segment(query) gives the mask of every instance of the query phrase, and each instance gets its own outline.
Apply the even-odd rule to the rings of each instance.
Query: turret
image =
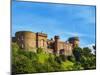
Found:
[[[17,33],[16,31],[16,35],[15,33],[17,43],[21,49],[25,50],[34,51],[35,53],[35,50],[33,50],[36,46],[36,39],[35,41],[36,37],[36,34],[30,31],[18,31]]]
[[[59,40],[59,36],[55,36],[54,38],[55,42],[55,46],[54,44],[55,49],[55,53],[58,54],[59,54],[59,42],[58,44]]]
[[[36,35],[36,43],[37,49],[39,47],[43,48],[47,48],[47,34],[41,32],[37,32]]]
[[[71,37],[68,39],[69,43],[71,43],[73,47],[74,48],[79,46],[79,37]]]
[[[59,36],[55,36],[54,38],[57,43],[59,40]]]

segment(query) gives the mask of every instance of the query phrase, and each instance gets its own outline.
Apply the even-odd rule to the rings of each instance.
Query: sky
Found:
[[[15,33],[18,31],[27,31],[38,32],[42,32],[48,34],[48,39],[52,38],[56,35],[59,35],[61,40],[64,41],[68,40],[69,37],[78,36],[80,40],[80,46],[84,46],[88,45],[95,44],[95,40],[96,36],[95,37],[96,22],[95,18],[96,12],[96,7],[94,6],[78,5],[66,4],[62,4],[46,3],[30,2],[19,2],[13,1],[12,4],[12,36],[15,36]]]

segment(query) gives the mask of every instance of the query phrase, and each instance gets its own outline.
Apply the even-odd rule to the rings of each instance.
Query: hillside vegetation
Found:
[[[74,47],[73,54],[72,56],[67,56],[63,55],[57,56],[53,54],[44,53],[42,48],[38,48],[37,51],[37,53],[26,51],[20,49],[16,43],[12,43],[12,73],[15,74],[33,73],[47,72],[68,71],[76,70],[80,70],[95,69],[96,67],[96,58],[95,54],[92,54],[90,49],[86,47],[87,48],[83,48],[83,49],[79,47],[75,48]]]

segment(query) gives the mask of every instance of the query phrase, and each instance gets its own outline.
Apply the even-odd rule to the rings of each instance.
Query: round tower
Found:
[[[71,43],[73,47],[74,48],[79,46],[79,37],[71,37],[68,39],[69,43]]]
[[[18,31],[20,32],[16,32],[15,37],[16,35],[16,40],[20,48],[25,50],[29,50],[32,51],[30,50],[34,51],[32,50],[36,48],[36,34],[30,31]]]

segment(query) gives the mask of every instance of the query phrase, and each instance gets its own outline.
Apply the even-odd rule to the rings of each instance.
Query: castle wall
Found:
[[[55,36],[54,39],[55,40],[54,43],[54,53],[58,55],[59,55],[59,36]]]
[[[71,55],[72,55],[72,44],[68,43],[67,44],[64,42],[60,42],[59,40],[58,45],[58,54]]]
[[[73,49],[72,44],[68,44],[70,43],[66,44],[65,55],[69,56],[73,54],[72,49]]]

